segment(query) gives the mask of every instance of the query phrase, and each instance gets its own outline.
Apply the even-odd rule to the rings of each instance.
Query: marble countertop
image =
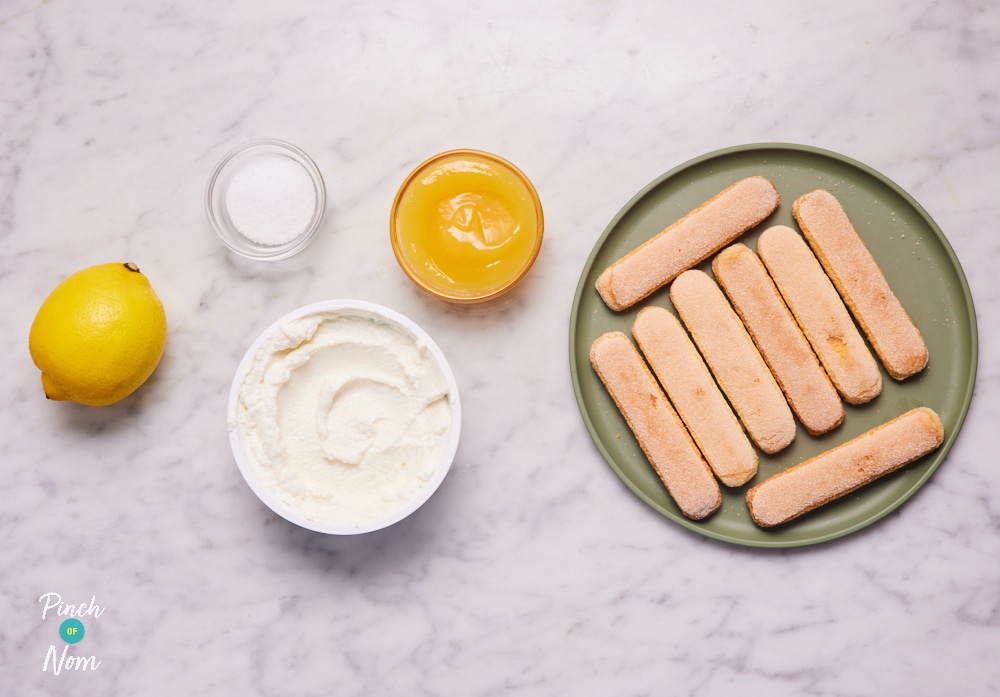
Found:
[[[985,694],[1000,690],[995,648],[1000,622],[1000,480],[992,437],[1000,412],[995,322],[1000,294],[996,169],[1000,162],[1000,6],[991,3],[889,2],[794,3],[530,2],[325,2],[235,3],[10,0],[0,7],[0,362],[5,398],[0,405],[0,568],[0,693],[20,695],[584,695],[800,695]],[[791,550],[761,550],[720,543],[685,530],[648,508],[612,473],[590,438],[574,398],[568,360],[569,312],[581,270],[606,225],[633,195],[662,173],[705,152],[758,141],[797,143],[838,152],[877,169],[912,195],[943,229],[966,273],[979,319],[979,381],[964,429],[944,463],[918,495],[876,525],[834,542]],[[453,471],[424,509],[391,529],[339,539],[299,530],[266,510],[241,479],[228,446],[225,412],[230,381],[246,347],[272,320],[305,303],[345,296],[385,304],[422,324],[450,358],[462,394],[464,427]],[[535,183],[545,208],[547,237],[528,280],[499,302],[468,307],[446,305],[422,294],[400,271],[388,242],[388,211],[397,187],[417,162],[455,146],[490,150],[515,162]],[[165,304],[170,328],[165,356],[152,379],[130,398],[109,408],[46,401],[27,349],[28,330],[39,304],[59,280],[80,267],[131,260],[143,269]],[[239,260],[222,246],[205,219],[204,188],[213,165],[232,146],[259,137],[283,138],[310,152],[326,179],[331,204],[319,237],[306,253],[275,267]],[[63,652],[58,615],[75,609],[87,631],[69,654],[94,659],[54,674],[48,651]]]

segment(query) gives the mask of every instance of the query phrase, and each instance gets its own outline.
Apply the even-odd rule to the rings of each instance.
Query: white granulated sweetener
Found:
[[[226,205],[230,219],[239,233],[255,243],[271,246],[281,245],[293,240],[306,229],[316,209],[316,191],[312,180],[304,167],[289,157],[277,154],[268,154],[252,160],[235,174],[226,191]]]

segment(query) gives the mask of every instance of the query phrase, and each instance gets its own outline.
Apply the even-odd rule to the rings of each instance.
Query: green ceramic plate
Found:
[[[574,299],[570,325],[570,363],[575,392],[584,421],[603,457],[628,487],[646,503],[672,521],[701,535],[736,544],[761,547],[796,547],[827,541],[858,531],[889,514],[919,490],[946,457],[961,428],[972,397],[977,365],[977,330],[973,303],[964,273],[947,240],[930,216],[901,188],[876,171],[847,157],[815,148],[785,144],[756,144],[726,149],[698,157],[666,173],[639,193],[620,211],[601,236],[584,267]],[[860,407],[848,406],[844,424],[818,439],[800,427],[794,444],[772,457],[761,453],[758,475],[739,490],[723,488],[723,506],[710,518],[701,522],[688,521],[674,505],[588,361],[591,342],[603,332],[618,329],[629,335],[636,312],[648,303],[671,307],[666,287],[627,311],[615,314],[604,305],[594,287],[597,276],[612,262],[735,181],[757,173],[770,178],[778,189],[782,203],[770,218],[740,239],[754,250],[759,232],[776,223],[798,228],[791,214],[791,203],[802,194],[825,187],[839,199],[927,342],[931,361],[923,372],[901,383],[883,373],[883,393],[871,403]],[[858,491],[779,528],[764,531],[751,521],[745,502],[745,490],[779,471],[843,442],[916,406],[928,406],[938,412],[945,426],[945,442],[937,451]],[[711,274],[710,261],[699,266]]]

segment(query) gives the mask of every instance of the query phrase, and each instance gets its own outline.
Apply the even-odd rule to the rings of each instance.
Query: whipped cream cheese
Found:
[[[280,325],[263,339],[240,386],[232,427],[238,430],[246,461],[259,483],[303,517],[325,525],[359,526],[392,514],[416,497],[438,468],[448,443],[452,417],[448,398],[449,384],[430,350],[402,328],[378,316],[354,309],[315,312]]]

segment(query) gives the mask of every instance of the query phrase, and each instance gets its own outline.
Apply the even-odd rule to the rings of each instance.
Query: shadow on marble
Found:
[[[455,506],[454,494],[457,487],[449,487],[446,479],[429,501],[408,517],[387,528],[358,535],[327,535],[298,527],[265,509],[260,513],[267,517],[256,532],[261,550],[272,550],[274,554],[273,562],[287,556],[289,563],[301,567],[310,567],[321,575],[332,573],[344,576],[367,576],[398,572],[421,567],[420,558],[433,558],[446,539],[453,540],[452,530],[457,517],[448,512]]]

